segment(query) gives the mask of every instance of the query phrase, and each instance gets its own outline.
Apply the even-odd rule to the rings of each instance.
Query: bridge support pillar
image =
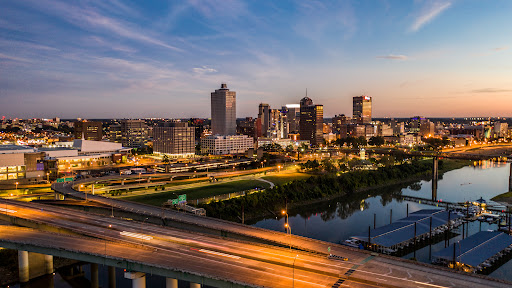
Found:
[[[99,286],[99,279],[98,264],[92,263],[90,267],[91,267],[91,288],[98,288]]]
[[[166,288],[178,288],[178,280],[173,278],[166,278]]]
[[[132,281],[132,288],[145,288],[146,286],[146,282],[145,273],[137,272],[125,272],[124,274],[125,278],[133,280]]]
[[[512,162],[510,165],[510,169],[509,182],[509,192],[512,192]]]
[[[45,270],[46,274],[52,274],[54,271],[53,260],[53,256],[51,255],[44,255],[44,260]]]
[[[115,288],[116,286],[116,272],[115,267],[109,266],[108,269],[108,287],[111,288]]]
[[[432,201],[437,201],[437,197],[438,179],[438,158],[436,157],[433,158],[432,177]]]
[[[201,288],[201,284],[190,282],[190,288]]]
[[[25,283],[29,281],[29,256],[28,251],[20,251],[19,249],[18,253],[19,275],[19,280],[21,283]]]

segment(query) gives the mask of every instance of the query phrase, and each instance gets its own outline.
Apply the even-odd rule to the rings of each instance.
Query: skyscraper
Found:
[[[236,135],[236,91],[231,91],[227,88],[227,84],[222,83],[220,88],[211,93],[211,119],[212,135]]]
[[[312,100],[308,97],[304,97],[300,102],[300,120],[299,124],[300,138],[302,140],[309,140],[311,144],[316,145],[322,143],[323,137],[323,105],[314,105]]]
[[[372,115],[372,98],[368,96],[364,95],[360,96],[357,96],[353,97],[353,117],[356,123],[358,124],[369,123],[371,122]]]
[[[259,104],[258,115],[259,120],[260,118],[261,128],[261,133],[263,137],[267,137],[267,133],[269,129],[270,123],[270,105],[265,103],[261,103]]]

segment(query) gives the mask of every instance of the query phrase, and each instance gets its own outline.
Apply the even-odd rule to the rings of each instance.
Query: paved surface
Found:
[[[302,284],[295,283],[297,287],[332,287],[336,282],[353,287],[367,287],[367,285],[384,285],[390,287],[470,287],[510,287],[510,283],[506,284],[425,266],[413,264],[391,258],[375,257],[365,252],[347,249],[342,246],[300,237],[292,237],[292,244],[300,246],[308,246],[311,251],[325,252],[328,245],[334,254],[347,257],[349,261],[329,260],[324,253],[310,253],[273,246],[237,241],[139,222],[101,216],[63,208],[33,203],[27,203],[3,200],[0,206],[12,211],[9,215],[36,221],[63,228],[82,234],[121,243],[140,244],[167,251],[172,254],[175,250],[184,254],[182,260],[173,263],[186,262],[196,268],[193,272],[219,276],[219,274],[209,274],[214,267],[206,268],[202,257],[214,257],[218,267],[224,267],[228,272],[238,275],[240,267],[233,268],[239,264],[245,269],[251,269],[255,271],[244,271],[255,274],[245,275],[254,281],[262,277],[266,280],[269,274],[275,273],[280,280],[273,279],[270,285],[266,282],[250,282],[267,287],[290,287],[289,274],[300,270],[305,273],[298,276]],[[268,237],[280,243],[289,243],[290,238],[286,234],[242,225],[234,225],[246,228],[261,237]],[[143,234],[154,238],[150,240],[143,240],[121,235],[122,231]],[[201,220],[213,221],[217,220],[204,217],[192,217]],[[182,216],[194,216],[189,214],[178,213]],[[296,269],[292,269],[294,258]],[[147,256],[134,259],[147,259]],[[219,261],[226,265],[222,266]]]

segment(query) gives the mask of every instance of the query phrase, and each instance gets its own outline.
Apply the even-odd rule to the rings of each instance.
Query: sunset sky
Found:
[[[483,1],[463,0],[455,1],[305,1],[245,1],[225,0],[151,1],[91,0],[87,1],[1,0],[0,17],[0,117],[123,118],[150,117],[182,118],[187,117],[210,117],[210,93],[226,82],[229,88],[237,92],[237,117],[256,116],[259,102],[265,102],[276,108],[291,103],[298,103],[308,89],[308,95],[316,103],[324,105],[326,118],[341,113],[352,115],[352,97],[363,94],[373,96],[373,117],[448,116],[512,116],[512,0]]]

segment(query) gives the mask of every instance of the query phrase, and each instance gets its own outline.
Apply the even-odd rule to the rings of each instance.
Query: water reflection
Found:
[[[432,206],[402,200],[400,196],[405,195],[431,199],[435,196],[439,201],[460,202],[476,200],[482,197],[487,200],[508,190],[510,170],[510,164],[484,161],[479,165],[466,167],[445,173],[439,177],[437,188],[433,190],[432,181],[420,181],[406,185],[382,188],[350,196],[345,196],[320,203],[312,204],[289,211],[289,221],[294,233],[303,236],[336,243],[340,243],[353,235],[366,235],[369,227],[373,228],[374,224],[379,227],[390,223],[390,218],[394,220],[406,217],[408,203],[410,213],[421,209],[432,209]],[[431,246],[427,246],[417,251],[416,258],[420,261],[429,262],[429,254],[436,252],[444,247],[444,241]],[[283,218],[271,218],[258,221],[254,225],[259,227],[282,231],[284,223]],[[512,280],[512,271],[512,260],[504,265],[491,274],[491,276]],[[486,223],[473,222],[469,226],[469,236],[481,230],[494,229],[498,228]],[[458,236],[449,242],[457,241]],[[403,256],[411,258],[414,254]]]

